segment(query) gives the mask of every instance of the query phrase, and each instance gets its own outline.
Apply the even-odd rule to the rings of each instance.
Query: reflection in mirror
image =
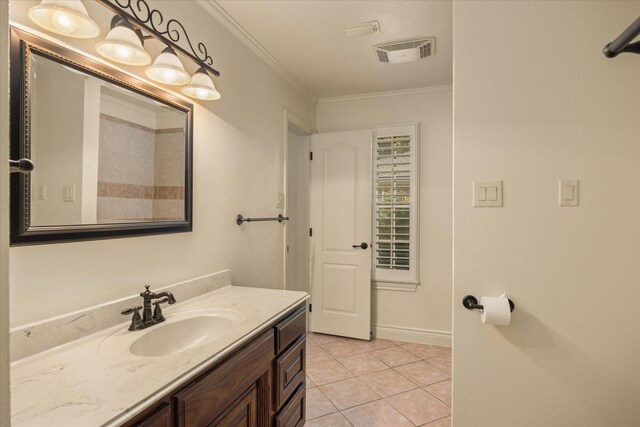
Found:
[[[37,165],[30,178],[30,227],[185,220],[185,164],[186,112],[49,59],[33,52],[30,65],[30,138],[31,158]]]

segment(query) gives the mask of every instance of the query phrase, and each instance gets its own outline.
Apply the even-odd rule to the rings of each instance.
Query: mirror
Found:
[[[191,231],[191,161],[192,105],[170,94],[68,50],[12,28],[11,77],[11,118],[12,156],[29,158],[37,165],[31,175],[12,175],[12,244],[18,244],[114,237],[138,234],[185,231]]]

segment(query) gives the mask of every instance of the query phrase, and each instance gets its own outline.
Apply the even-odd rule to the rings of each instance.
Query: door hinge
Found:
[[[309,235],[311,238],[313,234],[312,229],[311,227],[309,230]]]
[[[313,153],[311,150],[309,154],[310,154],[310,161],[314,160],[313,159]]]
[[[312,312],[312,305],[310,302],[309,307],[309,312]]]

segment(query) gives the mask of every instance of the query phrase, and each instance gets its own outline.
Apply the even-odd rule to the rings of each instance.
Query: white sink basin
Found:
[[[207,312],[177,313],[167,317],[167,322],[151,327],[149,331],[137,339],[130,345],[129,350],[133,355],[148,357],[169,355],[201,347],[223,337],[229,333],[233,327],[243,321],[244,317],[241,313],[233,311],[205,311]]]

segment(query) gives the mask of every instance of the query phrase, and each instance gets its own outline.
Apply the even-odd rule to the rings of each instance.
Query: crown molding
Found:
[[[214,0],[195,0],[199,5],[225,27],[264,61],[306,98],[313,103],[317,102],[318,98],[308,89],[288,70],[276,59],[254,38],[230,15]]]
[[[411,95],[418,94],[436,92],[447,91],[452,90],[453,85],[449,85],[433,86],[417,88],[396,90],[361,94],[342,96],[319,98],[317,102],[319,104],[343,102],[380,98]]]

